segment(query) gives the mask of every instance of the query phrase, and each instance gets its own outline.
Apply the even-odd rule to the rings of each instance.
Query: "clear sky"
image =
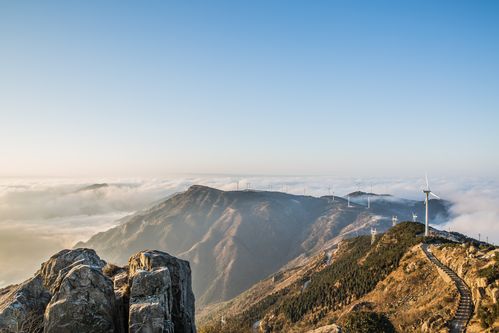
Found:
[[[499,1],[441,1],[43,1],[4,1],[0,3],[0,176],[163,176],[174,173],[317,174],[358,176],[421,175],[427,170],[433,175],[462,175],[499,176]]]

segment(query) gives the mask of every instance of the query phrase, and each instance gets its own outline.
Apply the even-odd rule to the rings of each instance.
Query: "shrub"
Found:
[[[346,333],[370,333],[374,332],[385,333],[395,333],[396,331],[393,325],[385,315],[374,312],[367,312],[363,311],[361,312],[355,312],[348,314],[345,320],[344,328]]]
[[[111,263],[107,263],[103,268],[102,271],[104,275],[108,277],[112,277],[124,269],[120,267]]]
[[[488,328],[492,326],[499,315],[499,304],[495,304],[490,307],[483,306],[483,305],[479,307],[478,312],[478,316],[480,320],[480,322],[483,328]]]
[[[498,263],[494,263],[493,265],[487,267],[480,270],[479,270],[478,274],[479,276],[487,279],[487,283],[489,284],[499,279],[499,265]]]

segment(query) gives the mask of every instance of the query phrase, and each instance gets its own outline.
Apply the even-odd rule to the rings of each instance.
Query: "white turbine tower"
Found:
[[[376,228],[371,227],[371,245],[375,242],[376,236],[377,233]]]
[[[412,218],[413,222],[416,222],[417,220],[418,215],[417,217],[416,213],[413,212],[412,214]]]
[[[347,198],[348,200],[348,207],[351,208],[352,206],[350,204],[350,198],[349,194]]]
[[[398,220],[397,216],[393,216],[392,219],[392,226],[395,226],[397,224]]]
[[[425,209],[426,207],[425,216],[425,235],[426,237],[429,236],[429,198],[430,194],[437,198],[438,199],[440,199],[440,197],[439,197],[430,190],[428,179],[427,175],[425,175],[426,183],[426,189],[422,190],[425,194]]]

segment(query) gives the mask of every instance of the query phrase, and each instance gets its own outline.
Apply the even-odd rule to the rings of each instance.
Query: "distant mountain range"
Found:
[[[370,233],[370,227],[375,226],[380,233],[392,226],[391,217],[397,214],[399,221],[411,221],[413,211],[421,222],[424,218],[424,206],[422,201],[402,199],[387,195],[369,194],[371,207],[367,209],[367,193],[357,192],[350,194],[351,208],[345,198],[328,196],[316,197],[264,191],[223,191],[195,184],[185,192],[177,194],[147,209],[138,212],[121,220],[119,225],[107,231],[96,234],[86,242],[79,243],[75,247],[92,247],[108,261],[123,265],[132,254],[145,249],[159,249],[190,261],[193,273],[193,289],[199,306],[231,299],[261,280],[286,267],[291,267],[304,258],[333,247],[343,239]],[[448,221],[450,203],[443,200],[430,200],[430,215],[433,224]]]

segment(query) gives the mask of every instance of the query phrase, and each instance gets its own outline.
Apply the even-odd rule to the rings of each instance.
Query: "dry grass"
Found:
[[[118,266],[111,263],[107,263],[103,268],[102,270],[104,275],[111,278],[118,273],[124,270],[123,269],[123,268]]]

